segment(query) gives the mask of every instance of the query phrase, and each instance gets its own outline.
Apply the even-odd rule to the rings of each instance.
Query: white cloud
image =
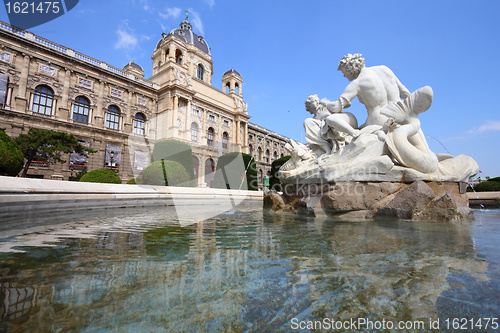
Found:
[[[159,12],[160,17],[161,17],[164,19],[174,18],[178,18],[180,16],[181,10],[182,9],[175,7],[171,7],[173,8],[168,8],[163,11],[164,12]]]
[[[487,132],[490,131],[500,131],[500,121],[490,120],[482,124],[479,128],[475,127],[467,132],[470,133],[468,134]]]
[[[115,44],[115,48],[118,49],[127,49],[129,50],[135,48],[135,47],[138,43],[138,39],[136,37],[121,29],[117,29],[117,33],[119,37],[118,40]]]
[[[215,0],[205,0],[203,1],[207,4],[212,8],[215,4]]]
[[[483,124],[483,125],[479,127],[478,131],[480,132],[493,131],[500,131],[500,121],[488,121]]]
[[[190,15],[190,21],[194,27],[196,29],[202,34],[200,35],[204,35],[203,23],[202,22],[199,14],[190,8],[188,12]]]

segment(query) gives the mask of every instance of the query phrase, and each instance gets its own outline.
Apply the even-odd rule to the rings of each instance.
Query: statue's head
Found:
[[[361,54],[356,53],[355,55],[349,54],[343,57],[339,63],[338,70],[341,70],[346,78],[350,81],[356,79],[361,71],[365,66],[365,61]]]
[[[318,95],[314,94],[315,95],[310,95],[306,101],[305,102],[305,106],[306,110],[312,114],[316,114],[317,111],[319,107],[320,101]]]

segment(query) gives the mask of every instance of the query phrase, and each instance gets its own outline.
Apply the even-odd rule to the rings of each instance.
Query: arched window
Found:
[[[268,164],[270,161],[270,151],[267,149],[265,153],[265,159]]]
[[[261,161],[262,159],[262,150],[260,146],[258,149],[258,161]]]
[[[228,94],[230,93],[230,83],[228,82],[225,87],[225,91],[227,95]]]
[[[198,127],[197,123],[193,122],[191,125],[191,139],[193,142],[197,142],[197,139]]]
[[[214,129],[211,127],[209,127],[207,131],[207,145],[212,146],[213,146],[214,142]]]
[[[273,160],[275,160],[279,157],[277,157],[277,152],[274,152],[273,155]]]
[[[44,85],[40,85],[36,87],[35,92],[33,99],[33,103],[32,108],[33,112],[39,113],[47,115],[51,115],[52,106],[54,97],[54,91],[49,87]]]
[[[259,169],[258,174],[258,183],[262,183],[263,179],[263,173],[262,169]]]
[[[206,160],[205,165],[205,182],[209,188],[210,186],[211,188],[213,180],[214,176],[215,165],[214,161],[210,158]]]
[[[145,133],[145,127],[146,117],[141,113],[137,113],[134,118],[133,126],[133,130],[135,134],[144,135]]]
[[[227,132],[224,132],[222,136],[222,148],[224,149],[228,149],[228,146],[229,136]]]
[[[253,155],[254,151],[253,152],[253,147],[250,143],[249,148],[249,155]]]
[[[239,86],[236,82],[235,87],[235,94],[239,95]]]
[[[181,51],[177,49],[176,52],[176,63],[180,65],[182,65],[182,53]]]
[[[280,157],[284,157],[284,155],[285,154],[281,153]]]
[[[198,64],[197,73],[197,78],[201,80],[204,80],[204,66],[203,68],[202,64]]]
[[[76,97],[73,109],[73,120],[79,122],[84,123],[88,123],[89,118],[90,106],[90,102],[86,97],[82,96],[77,96],[79,97]]]
[[[106,113],[106,127],[110,129],[119,130],[120,112],[118,107],[114,105],[110,105]]]

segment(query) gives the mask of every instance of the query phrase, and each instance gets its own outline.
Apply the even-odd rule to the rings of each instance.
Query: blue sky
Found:
[[[232,67],[243,75],[243,98],[249,105],[251,121],[299,141],[304,141],[303,121],[308,115],[304,108],[304,102],[310,94],[317,94],[322,98],[337,99],[348,82],[337,69],[338,62],[346,53],[363,53],[367,66],[388,65],[411,92],[427,84],[434,89],[434,101],[430,109],[420,116],[423,130],[433,151],[437,153],[466,154],[476,159],[484,176],[500,176],[500,107],[496,97],[500,95],[499,70],[500,1],[421,0],[417,1],[363,0],[339,1],[334,0],[312,1],[233,1],[211,0],[174,1],[162,0],[80,0],[79,4],[70,12],[52,21],[31,29],[33,33],[120,68],[132,60],[143,66],[147,77],[151,76],[153,50],[162,33],[178,27],[187,8],[194,31],[206,39],[211,48],[214,65],[213,86],[221,90],[221,75]],[[362,124],[366,118],[366,109],[355,99],[350,109]],[[0,19],[8,22],[4,6],[0,10]]]

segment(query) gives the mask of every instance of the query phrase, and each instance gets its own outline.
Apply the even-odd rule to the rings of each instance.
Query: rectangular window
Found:
[[[0,52],[0,61],[7,62],[7,63],[11,63],[12,56],[11,55],[11,54],[4,52]]]
[[[208,120],[211,121],[215,121],[215,116],[213,115],[209,115]]]
[[[224,120],[223,125],[227,127],[229,127],[229,121],[228,120]]]
[[[39,69],[40,72],[47,75],[54,76],[56,75],[56,69],[43,64],[40,64]]]
[[[121,157],[122,147],[117,145],[109,144],[106,145],[105,156],[105,168],[115,170],[113,171],[118,172],[121,162]]]
[[[145,106],[147,105],[147,100],[145,98],[139,97],[138,98],[138,104]]]
[[[111,88],[110,93],[112,97],[120,98],[121,100],[122,96],[122,91],[119,90],[114,88]]]
[[[142,171],[146,168],[148,164],[148,160],[149,156],[147,151],[143,151],[137,150],[134,153],[134,171]]]
[[[70,166],[70,170],[76,171],[80,171],[86,168],[87,166],[88,161],[88,157],[86,157],[83,155],[77,154],[79,153],[72,152],[70,155],[69,162]],[[85,147],[90,148],[90,146],[89,142],[78,140],[81,145]]]
[[[79,77],[79,84],[80,86],[88,89],[92,89],[92,81],[90,80]]]
[[[120,115],[116,113],[112,112],[107,112],[106,115],[106,127],[110,129],[118,130],[119,128],[119,123]]]

